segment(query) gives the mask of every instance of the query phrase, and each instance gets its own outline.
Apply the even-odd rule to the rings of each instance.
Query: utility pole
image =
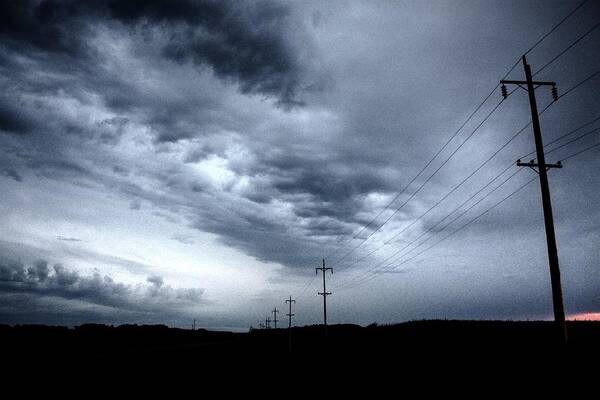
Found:
[[[289,298],[285,300],[285,303],[289,303],[289,310],[288,314],[286,314],[288,317],[288,349],[291,353],[292,345],[292,318],[294,315],[292,312],[292,303],[296,303],[296,300],[292,299],[292,298],[291,294]]]
[[[288,300],[287,298],[285,301],[285,303],[289,303],[289,310],[288,314],[285,315],[288,316],[288,328],[291,329],[292,323],[292,318],[295,314],[292,313],[292,303],[294,303],[297,301],[293,299],[292,298],[291,294]]]
[[[326,291],[326,284],[325,273],[328,269],[333,275],[333,269],[330,267],[325,268],[325,259],[323,259],[322,263],[322,267],[318,268],[315,268],[316,272],[317,275],[320,270],[322,272],[323,286],[323,292],[318,292],[318,296],[319,295],[323,296],[323,306],[324,324],[325,330],[327,327],[327,306],[326,308],[327,303],[326,300],[327,296],[331,295],[332,293]]]
[[[277,321],[278,323],[277,315],[279,312],[276,307],[272,310],[272,312],[274,316],[273,323],[274,321],[274,328],[277,329]]]
[[[518,159],[517,166],[528,166],[538,173],[540,180],[541,192],[549,263],[553,300],[553,307],[555,322],[557,326],[562,343],[567,344],[567,335],[558,254],[555,233],[551,200],[547,171],[551,168],[562,168],[560,162],[556,164],[546,164],[543,147],[543,143],[535,94],[535,88],[542,86],[552,86],[552,94],[555,101],[559,100],[555,82],[549,82],[533,81],[532,77],[531,68],[524,55],[522,59],[525,73],[526,81],[502,80],[502,94],[506,99],[507,95],[505,84],[512,84],[517,85],[528,92],[532,119],[532,123],[537,155],[537,163],[532,160],[528,163],[523,163]]]
[[[194,318],[193,323],[193,331],[197,330],[196,329],[196,321]]]
[[[265,325],[266,329],[270,329],[270,324],[271,320],[268,316],[265,321]]]

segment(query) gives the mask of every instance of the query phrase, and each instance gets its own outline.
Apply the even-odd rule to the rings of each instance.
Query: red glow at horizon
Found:
[[[600,321],[600,312],[592,312],[588,313],[584,313],[569,315],[568,320],[590,321]]]

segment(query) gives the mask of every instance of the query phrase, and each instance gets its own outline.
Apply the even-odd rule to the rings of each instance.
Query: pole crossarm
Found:
[[[501,80],[500,83],[503,84],[509,84],[522,85],[527,86],[528,82],[527,81],[513,80]],[[540,86],[556,86],[556,82],[550,81],[533,81],[531,82],[533,85]]]
[[[516,164],[517,166],[522,167],[528,167],[535,171],[536,173],[540,173],[534,168],[540,168],[540,164],[537,163],[533,160],[532,160],[528,162],[523,162],[519,159]],[[542,167],[546,169],[547,170],[554,168],[563,168],[562,162],[558,161],[557,163],[551,164],[545,163]]]

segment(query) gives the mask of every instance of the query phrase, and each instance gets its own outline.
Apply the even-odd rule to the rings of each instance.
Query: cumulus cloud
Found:
[[[129,313],[134,316],[145,315],[151,313],[160,313],[165,314],[182,312],[191,307],[202,305],[204,301],[202,289],[194,288],[174,288],[165,284],[161,276],[154,275],[147,278],[148,284],[127,284],[118,282],[109,276],[96,273],[85,275],[59,264],[55,264],[50,267],[46,261],[41,260],[28,267],[18,263],[0,263],[0,296],[3,300],[3,314],[12,308],[11,300],[17,293],[20,297],[28,296],[29,300],[28,305],[40,299],[57,298],[65,301],[65,312],[78,308],[80,303],[98,307],[111,309],[116,313]],[[27,313],[33,310],[20,310]],[[9,319],[9,314],[3,317]]]

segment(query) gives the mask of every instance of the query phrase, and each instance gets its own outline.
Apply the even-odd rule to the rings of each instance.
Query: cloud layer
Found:
[[[115,319],[123,320],[124,315],[134,320],[154,319],[153,315],[173,316],[188,315],[191,310],[203,305],[203,289],[175,289],[165,284],[161,276],[149,276],[146,284],[131,285],[117,282],[109,276],[97,273],[87,276],[82,275],[76,271],[57,264],[50,267],[46,261],[38,261],[28,267],[17,263],[0,265],[0,296],[2,300],[1,315],[5,322],[17,321],[20,314],[33,314],[32,319],[44,319],[43,310],[37,311],[37,304],[52,299],[63,300],[63,313],[76,312],[84,309],[92,320],[99,316],[113,313]],[[19,301],[24,297],[29,300],[24,304]]]

